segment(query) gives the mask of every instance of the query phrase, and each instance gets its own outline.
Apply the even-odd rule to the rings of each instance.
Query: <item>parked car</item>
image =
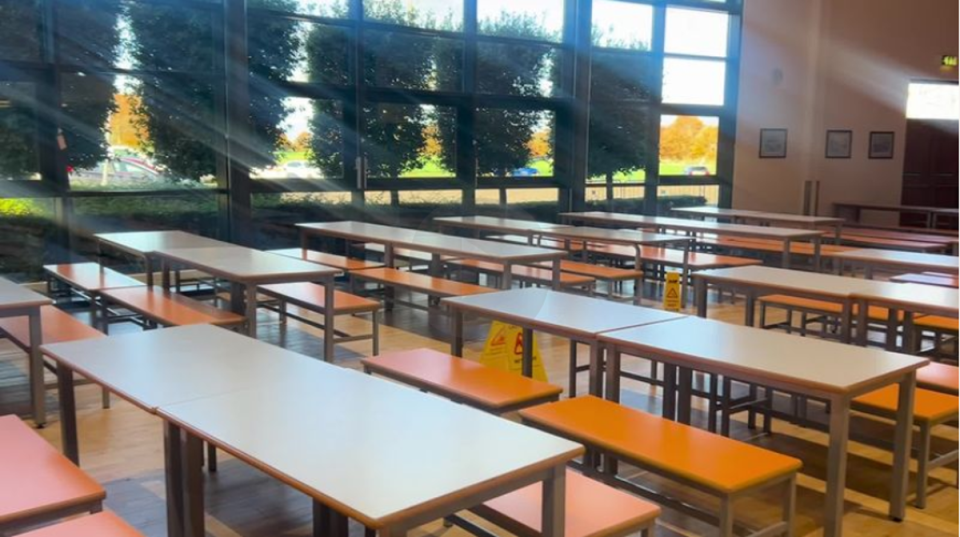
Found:
[[[684,170],[684,175],[689,176],[706,176],[710,175],[709,169],[705,166],[687,166]]]
[[[125,182],[151,180],[158,179],[160,175],[159,170],[148,162],[142,159],[133,157],[116,157],[102,161],[92,168],[82,169],[68,169],[71,180],[99,181],[103,185],[115,182]]]

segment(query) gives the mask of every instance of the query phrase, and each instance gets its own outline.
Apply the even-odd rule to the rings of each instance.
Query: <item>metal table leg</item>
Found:
[[[181,429],[165,420],[164,425],[164,445],[167,523],[167,537],[184,537],[184,522],[185,518],[183,500],[183,477],[181,439]]]
[[[843,508],[847,459],[847,448],[849,433],[850,401],[845,397],[836,397],[831,400],[831,410],[829,424],[829,437],[828,458],[826,482],[826,498],[824,528],[824,537],[838,537],[842,534]]]
[[[43,356],[40,350],[42,343],[42,333],[40,307],[30,309],[28,313],[30,346],[29,361],[32,408],[32,414],[35,424],[39,428],[45,427],[46,421],[46,397]]]
[[[254,283],[247,282],[244,288],[245,292],[244,313],[247,320],[247,333],[250,337],[255,339],[257,336],[257,287]]]
[[[325,362],[333,363],[334,359],[335,349],[334,345],[335,335],[334,330],[335,306],[334,302],[335,298],[335,287],[334,277],[330,276],[324,283],[324,298],[325,302],[324,315],[324,343],[323,358]]]
[[[522,328],[522,375],[531,379],[533,375],[533,331],[528,328]]]
[[[79,453],[74,384],[74,372],[62,363],[57,363],[57,369],[58,391],[60,406],[61,441],[64,455],[75,464],[79,466]]]
[[[916,372],[910,372],[899,383],[899,391],[897,417],[894,444],[894,456],[889,514],[893,520],[900,521],[904,519],[906,512],[906,501],[909,477],[909,466],[911,455],[913,423],[913,415],[916,381]]]
[[[551,470],[549,477],[543,481],[543,490],[541,524],[541,536],[546,537],[565,537],[565,478],[566,472],[565,465],[560,465]]]
[[[707,281],[702,278],[694,277],[694,286],[696,313],[698,317],[706,318],[708,305],[707,302],[707,287],[708,289]]]
[[[464,315],[462,310],[457,309],[451,309],[452,330],[451,351],[452,356],[463,357],[464,340],[463,331]]]
[[[691,391],[692,385],[692,370],[688,368],[680,367],[678,372],[677,389],[677,421],[684,424],[690,424],[691,420],[692,406],[692,395]]]
[[[605,396],[606,399],[614,402],[620,402],[620,384],[621,354],[615,347],[608,349],[607,353],[606,368],[605,373],[606,377]]]

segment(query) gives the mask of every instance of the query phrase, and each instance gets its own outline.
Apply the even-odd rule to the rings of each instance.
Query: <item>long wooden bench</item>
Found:
[[[798,311],[801,315],[800,325],[797,329],[801,335],[807,335],[808,331],[807,325],[814,322],[822,322],[823,329],[820,334],[823,337],[829,337],[825,330],[830,320],[837,319],[843,313],[841,304],[832,302],[786,295],[766,295],[757,299],[760,310],[759,320],[761,328],[784,328],[788,333],[793,331],[793,315]],[[876,306],[868,306],[868,320],[887,325],[889,318],[889,309]],[[766,321],[769,308],[784,309],[788,317],[785,322],[768,325]],[[903,320],[903,314],[898,312],[898,320]],[[857,314],[857,309],[855,305],[853,313],[855,318]]]
[[[697,241],[698,245],[706,245],[723,250],[739,251],[744,250],[770,254],[778,256],[782,255],[784,247],[782,242],[765,239],[755,239],[735,237],[698,237]],[[812,257],[816,252],[812,243],[802,242],[794,242],[790,244],[790,255]],[[830,258],[840,253],[857,249],[853,247],[825,244],[821,244],[820,255],[825,258]]]
[[[383,267],[383,263],[369,261],[333,254],[298,248],[290,248],[286,249],[269,250],[268,252],[271,253],[299,259],[338,269],[345,272]]]
[[[512,265],[511,270],[512,278],[516,281],[524,283],[545,286],[551,286],[553,282],[553,274],[552,269],[521,265]],[[448,266],[463,270],[500,278],[504,273],[504,264],[470,259],[452,259],[445,262]],[[560,288],[579,288],[592,295],[596,281],[593,277],[561,271],[560,278]]]
[[[75,519],[20,535],[19,537],[143,537],[143,535],[123,520],[113,513],[104,511],[96,514]]]
[[[690,252],[688,262],[691,271],[758,265],[762,262],[755,259],[702,252]],[[684,252],[680,250],[661,248],[643,247],[641,251],[641,261],[646,264],[676,268],[682,268]],[[633,247],[618,245],[591,245],[587,248],[591,254],[604,256],[628,262],[635,261],[636,251]]]
[[[602,483],[567,469],[565,481],[565,537],[618,537],[635,534],[645,537],[651,535],[661,510],[658,506],[615,489]],[[502,496],[470,509],[474,514],[501,527],[517,537],[540,537],[542,533],[542,485],[538,483]]]
[[[0,488],[0,536],[23,528],[83,513],[100,511],[106,494],[104,489],[16,416],[10,415],[0,417],[0,474],[3,484]]]
[[[361,359],[365,372],[380,375],[491,413],[499,415],[546,402],[558,400],[563,388],[551,384],[524,377],[426,348],[392,353]]]
[[[778,486],[784,488],[782,521],[757,532],[766,535],[791,533],[794,519],[796,486],[796,475],[803,464],[799,460],[646,413],[591,396],[585,396],[522,410],[520,414],[525,423],[583,444],[589,449],[604,455],[607,461],[604,470],[605,481],[647,495],[656,494],[617,477],[616,461],[622,461],[720,498],[719,517],[720,536],[727,537],[734,535],[734,501],[745,495]],[[680,502],[663,497],[658,504],[680,506]]]
[[[451,297],[467,296],[483,293],[495,292],[496,289],[419,274],[411,271],[404,271],[393,268],[382,267],[374,269],[362,270],[350,272],[351,284],[351,289],[357,289],[359,284],[372,283],[383,287],[388,290],[400,289],[415,293],[425,294],[433,300]],[[388,302],[399,302],[388,292],[384,297]]]
[[[922,509],[926,504],[929,471],[956,462],[960,453],[957,449],[931,458],[931,446],[932,430],[941,424],[956,421],[960,412],[960,399],[956,396],[918,388],[915,392],[914,411],[914,426],[919,429],[917,448],[917,485],[915,506]],[[856,410],[889,419],[896,419],[899,397],[899,388],[896,384],[864,395],[854,399],[852,406]]]
[[[324,327],[321,323],[289,312],[287,306],[291,304],[300,308],[322,314],[326,312],[325,293],[325,286],[307,282],[262,285],[258,288],[259,292],[275,300],[278,304],[275,310],[279,313],[281,322],[285,325],[288,317],[320,328]],[[367,314],[371,314],[372,329],[370,334],[351,335],[339,330],[334,330],[337,344],[354,341],[371,340],[373,355],[379,354],[379,313],[382,307],[379,302],[345,292],[334,290],[334,316]],[[271,304],[262,304],[267,308]]]
[[[141,316],[150,323],[162,326],[179,326],[197,324],[209,324],[227,327],[238,327],[247,320],[241,315],[206,304],[177,293],[164,290],[158,287],[135,287],[105,290],[101,294],[105,308],[111,304],[116,304]],[[109,325],[114,321],[104,315],[100,328],[107,334]]]
[[[394,260],[404,262],[411,266],[416,265],[428,265],[432,259],[432,255],[428,253],[402,248],[394,248]],[[382,261],[385,251],[385,245],[373,243],[364,243],[363,246],[365,252],[380,256]]]
[[[143,282],[94,262],[81,263],[44,265],[43,269],[48,279],[61,283],[73,289],[85,292],[98,292],[106,289],[143,286]]]
[[[607,289],[606,298],[623,298],[633,300],[635,304],[640,305],[641,301],[644,282],[644,271],[637,269],[631,269],[591,263],[567,260],[561,260],[561,271],[572,274],[590,277],[600,282],[604,282]],[[634,282],[634,297],[619,297],[616,292],[623,290],[621,285],[626,282]],[[550,268],[549,262],[543,262],[540,266]]]
[[[41,321],[41,340],[46,344],[69,342],[105,337],[105,334],[52,305],[40,307]],[[29,354],[30,348],[29,321],[25,316],[0,318],[0,332],[24,352]],[[110,408],[110,396],[108,390],[102,390],[102,408]],[[44,366],[53,367],[45,362]],[[45,385],[45,389],[51,387]]]
[[[920,368],[917,372],[917,386],[921,388],[948,394],[957,395],[960,388],[960,370],[958,367],[935,362],[930,362],[924,367]]]
[[[565,250],[573,252],[583,251],[584,247],[583,241],[569,241],[569,249],[565,241],[546,237],[536,237],[532,243],[528,237],[521,235],[503,234],[505,235],[491,235],[484,238],[490,240],[520,244],[526,244],[549,249]]]

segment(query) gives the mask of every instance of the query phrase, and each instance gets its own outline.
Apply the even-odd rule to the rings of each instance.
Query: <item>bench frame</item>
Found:
[[[325,309],[314,304],[260,288],[257,292],[268,296],[273,300],[258,302],[258,307],[270,310],[279,314],[281,326],[284,334],[287,326],[287,319],[292,318],[300,322],[319,329],[325,329],[322,322],[289,312],[287,306],[290,304],[316,313],[323,314]],[[339,315],[357,315],[371,313],[372,331],[367,334],[352,335],[334,328],[335,344],[370,340],[372,344],[372,354],[375,356],[379,354],[380,340],[379,336],[380,328],[380,304],[377,308],[369,311],[361,311],[341,313]],[[338,315],[336,308],[334,308],[334,316]]]
[[[718,498],[720,502],[719,514],[717,515],[622,478],[618,476],[618,468],[619,456],[599,446],[585,442],[582,438],[571,438],[563,432],[523,418],[524,424],[546,432],[584,444],[588,451],[583,459],[584,463],[571,463],[572,467],[580,469],[586,475],[612,486],[652,500],[661,505],[718,526],[721,537],[734,537],[735,533],[734,503],[737,499],[757,491],[779,486],[784,488],[782,502],[782,514],[781,521],[761,529],[749,533],[747,537],[766,537],[777,535],[793,536],[796,507],[796,471],[732,493],[724,493],[662,470],[654,466],[632,459],[621,459],[629,464]],[[589,461],[599,461],[602,457],[603,462],[599,469]]]

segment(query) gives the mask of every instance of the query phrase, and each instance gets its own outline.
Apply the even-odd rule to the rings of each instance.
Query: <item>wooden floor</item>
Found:
[[[110,410],[101,410],[99,390],[91,385],[78,388],[79,425],[83,468],[108,488],[107,505],[150,537],[166,536],[160,421],[115,398]],[[844,522],[845,536],[932,536],[958,535],[958,502],[956,466],[932,471],[932,489],[926,510],[909,507],[906,522],[896,523],[886,517],[891,452],[851,441]],[[270,479],[251,468],[222,454],[219,472],[207,475],[207,535],[219,537],[276,537],[310,535],[310,505],[306,497]],[[738,415],[732,436],[803,459],[804,468],[799,479],[797,535],[821,535],[827,435],[776,420],[772,436],[748,429]],[[426,347],[447,351],[445,317],[402,308],[386,316],[381,346],[383,352]],[[0,414],[15,412],[27,414],[26,357],[6,341],[0,341]],[[312,356],[319,356],[322,346],[318,330],[291,322],[284,336],[272,314],[262,312],[260,338]],[[538,340],[550,381],[567,386],[567,341],[542,335]],[[656,535],[715,535],[711,525],[667,509],[658,524]],[[738,507],[738,516],[749,528],[762,525],[778,516],[777,495],[745,499]],[[659,410],[659,392],[643,384],[625,380],[623,403],[655,412]],[[860,416],[852,422],[853,433],[883,440],[893,438],[891,425]],[[357,369],[360,357],[370,353],[369,341],[338,346],[336,363]],[[634,471],[633,477],[639,482],[701,505],[714,505],[711,499],[692,495]],[[736,323],[742,319],[742,302],[727,304],[711,307],[711,316]],[[935,452],[956,448],[958,436],[955,428],[936,430]],[[476,358],[482,348],[486,325],[470,326],[468,357]],[[39,432],[53,444],[59,446],[59,429],[55,414],[56,393],[48,397],[53,413],[50,426]],[[370,324],[364,319],[341,317],[338,327],[350,332],[367,333]],[[460,530],[434,524],[420,529],[413,535],[467,535]],[[628,359],[627,369],[644,370],[648,364]],[[113,333],[138,329],[131,325],[114,327]],[[581,393],[586,392],[586,373],[578,379]],[[361,535],[361,528],[353,524],[351,535]],[[701,413],[694,417],[704,423],[706,417]]]

